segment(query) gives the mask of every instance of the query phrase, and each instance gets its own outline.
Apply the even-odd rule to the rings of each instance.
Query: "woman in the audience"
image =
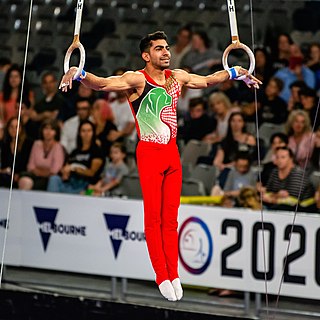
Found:
[[[290,113],[286,125],[286,131],[289,138],[288,146],[293,152],[296,161],[298,165],[302,168],[310,169],[310,158],[312,154],[314,147],[315,140],[314,135],[311,128],[310,119],[308,115],[305,111],[301,110],[295,110]]]
[[[320,43],[312,43],[309,48],[308,57],[306,63],[307,66],[314,72],[316,79],[316,90],[320,89]]]
[[[311,156],[311,160],[312,170],[316,171],[320,171],[320,127],[318,127],[315,133],[314,140],[314,148]]]
[[[272,77],[266,85],[264,92],[261,96],[260,101],[260,107],[258,111],[260,125],[264,123],[282,124],[286,122],[288,115],[287,107],[287,103],[279,96],[283,88],[283,81],[277,78]]]
[[[2,92],[0,92],[0,120],[2,119],[5,123],[11,118],[17,115],[17,110],[16,105],[19,101],[22,87],[22,70],[16,65],[12,65],[8,70],[5,76],[3,85]],[[34,103],[34,93],[30,90],[28,86],[27,81],[25,81],[23,91],[23,100],[27,100],[31,102],[31,107]]]
[[[228,128],[226,137],[221,141],[218,147],[217,153],[214,159],[213,164],[220,170],[220,174],[219,181],[222,188],[224,186],[225,180],[229,171],[233,166],[236,155],[240,152],[247,152],[252,160],[256,160],[256,140],[254,136],[246,132],[246,127],[244,117],[241,112],[233,112],[229,118],[228,124]]]
[[[231,114],[235,112],[239,111],[239,108],[233,106],[230,100],[225,93],[221,92],[213,92],[209,97],[209,106],[214,116],[214,120],[217,124],[216,129],[212,134],[206,136],[205,140],[209,142],[214,143],[221,141],[227,134],[228,126],[228,121]]]
[[[67,162],[60,171],[60,175],[56,174],[50,177],[47,190],[51,192],[56,192],[78,194],[86,190],[89,184],[95,184],[99,180],[104,161],[101,149],[96,143],[95,127],[93,123],[86,119],[85,121],[81,122],[79,126],[77,140],[77,148],[72,151]]]
[[[59,141],[60,139],[60,128],[57,121],[48,119],[43,122],[40,128],[40,139],[35,141],[33,145],[27,167],[27,173],[22,173],[18,183],[19,189],[28,190],[34,189],[35,190],[46,190],[49,177],[58,173],[62,168],[65,158],[65,153],[63,148]]]
[[[272,69],[270,56],[265,48],[261,47],[260,48],[256,48],[254,52],[256,64],[255,65],[255,76],[265,84],[267,84],[271,77],[273,73],[273,69]]]
[[[109,155],[111,144],[117,140],[118,140],[119,136],[117,133],[117,128],[111,119],[113,119],[112,115],[113,115],[112,111],[108,103],[103,99],[99,99],[94,102],[92,109],[92,115],[95,126],[95,133],[98,145],[101,149],[104,157]],[[108,113],[112,116],[103,116],[106,112],[106,108],[110,109]]]
[[[291,54],[291,46],[293,45],[293,41],[290,36],[290,35],[285,33],[281,33],[278,37],[277,40],[276,44],[277,44],[273,51],[274,51],[272,55],[272,67],[275,71],[283,68],[288,66],[289,65],[289,61]]]
[[[13,164],[15,147],[18,123],[18,119],[14,117],[9,119],[6,127],[3,144],[1,149],[0,170],[0,186],[10,187],[11,181],[11,176]],[[21,173],[26,171],[33,143],[33,141],[27,137],[22,123],[19,127],[19,132],[16,157],[15,165],[14,186],[16,185]]]

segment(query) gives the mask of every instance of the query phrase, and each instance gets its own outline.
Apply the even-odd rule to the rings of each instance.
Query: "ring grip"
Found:
[[[222,63],[225,70],[227,70],[230,68],[228,64],[228,57],[231,51],[235,49],[241,49],[245,51],[248,54],[250,62],[249,73],[252,74],[255,68],[255,58],[253,53],[249,47],[242,43],[238,41],[230,44],[225,50],[222,57]],[[241,76],[236,79],[238,80],[242,80],[247,76]]]
[[[72,54],[75,49],[79,49],[80,53],[80,60],[77,72],[74,76],[73,79],[74,80],[78,78],[79,78],[84,67],[85,61],[85,50],[82,44],[80,43],[79,38],[80,37],[76,36],[75,35],[73,43],[71,44],[66,53],[64,60],[64,72],[66,73],[69,69],[70,59]]]

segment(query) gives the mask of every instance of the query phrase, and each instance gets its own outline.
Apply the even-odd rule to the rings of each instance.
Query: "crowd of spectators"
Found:
[[[320,206],[318,185],[310,177],[320,169],[320,122],[317,108],[320,89],[320,43],[309,44],[308,52],[302,51],[298,44],[294,43],[288,34],[281,34],[274,40],[277,45],[273,51],[268,46],[255,49],[256,65],[255,74],[264,84],[256,93],[250,90],[240,81],[227,81],[221,85],[203,90],[192,90],[184,88],[178,104],[178,131],[179,147],[183,148],[191,140],[198,140],[209,145],[210,152],[205,156],[199,157],[198,162],[217,167],[218,184],[224,199],[228,205],[259,209],[262,204],[265,208],[290,210],[297,204],[300,211],[318,212]],[[20,189],[85,194],[100,196],[115,195],[123,176],[136,169],[126,162],[126,144],[137,142],[134,119],[124,93],[97,93],[76,82],[71,93],[63,94],[58,91],[58,75],[51,71],[44,70],[41,77],[42,94],[37,97],[26,79],[23,90],[15,172],[13,186]],[[0,187],[10,187],[22,82],[21,67],[6,58],[0,58]],[[206,33],[202,31],[194,31],[188,26],[179,29],[171,51],[173,68],[182,68],[190,72],[207,74],[221,68],[221,52],[213,48]],[[256,129],[267,124],[273,125],[278,129],[270,134],[270,141],[265,142],[264,137],[257,138]],[[128,69],[123,68],[114,71],[113,75],[120,75]],[[232,63],[238,63],[237,56],[232,56]]]

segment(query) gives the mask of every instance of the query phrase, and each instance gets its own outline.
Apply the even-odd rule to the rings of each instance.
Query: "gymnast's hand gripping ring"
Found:
[[[66,53],[64,60],[64,70],[65,74],[69,69],[69,65],[70,59],[72,53],[75,49],[79,49],[80,53],[80,60],[78,69],[76,74],[74,75],[73,80],[78,79],[84,67],[85,61],[85,50],[83,46],[80,42],[79,36],[81,23],[82,13],[84,2],[84,0],[78,0],[77,4],[76,13],[76,17],[74,33],[74,38],[72,43],[69,47]]]
[[[223,66],[225,70],[229,69],[228,61],[228,57],[231,50],[236,49],[242,49],[248,54],[250,62],[249,73],[250,74],[252,74],[255,68],[255,59],[254,55],[252,51],[249,47],[244,44],[240,42],[238,34],[237,23],[236,17],[234,0],[227,0],[227,6],[229,15],[229,19],[231,32],[231,36],[232,42],[225,50],[223,54],[222,61]],[[241,76],[236,79],[238,80],[242,80],[247,76]]]

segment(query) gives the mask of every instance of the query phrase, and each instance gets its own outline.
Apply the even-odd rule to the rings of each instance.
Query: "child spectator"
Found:
[[[251,170],[250,165],[250,158],[247,153],[239,153],[236,157],[235,161],[234,166],[229,172],[223,189],[226,196],[232,196],[235,198],[239,196],[241,188],[247,186],[255,187],[257,178],[255,173]]]
[[[109,158],[110,156],[111,161],[108,161],[106,165],[103,173],[101,179],[97,183],[93,185],[89,184],[88,189],[93,190],[93,195],[98,196],[113,195],[117,194],[117,188],[120,184],[123,176],[128,174],[129,170],[125,162],[126,154],[126,150],[123,144],[116,142],[111,145],[110,152]]]

